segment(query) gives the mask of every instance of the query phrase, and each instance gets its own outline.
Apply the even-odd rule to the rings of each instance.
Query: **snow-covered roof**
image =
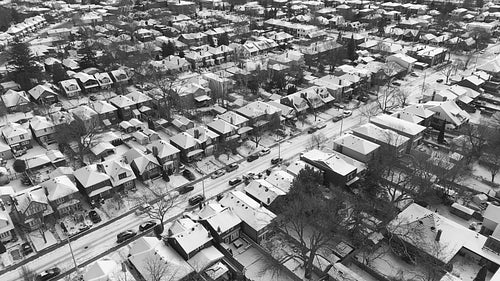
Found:
[[[29,90],[28,92],[33,98],[33,99],[37,100],[45,93],[47,93],[51,95],[56,95],[57,97],[57,93],[47,84],[43,84],[45,85],[38,85]]]
[[[134,159],[133,158],[132,165],[134,165],[137,169],[140,175],[141,174],[145,172],[147,167],[150,163],[152,163],[157,166],[160,166],[157,159],[151,154],[146,154]]]
[[[67,176],[63,175],[64,176],[59,176],[51,179],[41,184],[41,186],[47,190],[48,196],[47,196],[50,201],[55,201],[58,199],[63,198],[69,195],[73,194],[78,193],[78,188],[74,184]]]
[[[150,152],[153,152],[153,147],[156,147],[158,150],[158,157],[161,159],[178,153],[181,151],[167,141],[163,140],[157,140],[148,145],[147,148]]]
[[[362,154],[367,155],[377,150],[380,146],[377,144],[356,136],[351,134],[346,134],[334,140],[334,144],[335,143],[342,146]]]
[[[98,281],[109,280],[110,274],[117,270],[118,264],[114,260],[105,258],[96,261],[87,267],[86,271],[83,276],[83,281]]]
[[[98,166],[102,167],[103,171],[110,177],[112,185],[115,186],[119,186],[124,183],[136,179],[136,177],[128,163],[127,165],[123,159],[118,160],[114,159],[108,161],[97,164]],[[125,173],[126,177],[120,177]]]
[[[122,95],[118,95],[110,99],[109,102],[119,108],[124,108],[132,106],[136,104],[137,103],[127,97]]]
[[[21,125],[17,123],[10,123],[3,127],[2,133],[4,136],[7,139],[22,135],[31,135],[27,129],[26,129]]]
[[[188,218],[181,218],[173,222],[168,232],[170,238],[175,240],[182,249],[188,254],[196,250],[205,245],[212,240],[212,238],[208,231],[199,223],[195,222]]]
[[[302,153],[301,157],[304,161],[309,162],[315,163],[315,165],[319,166],[324,170],[330,170],[340,175],[345,176],[357,170],[357,167],[348,163],[337,155],[333,153],[328,153],[315,149]]]
[[[6,93],[2,95],[2,100],[7,108],[13,107],[19,105],[31,103],[30,102],[29,98],[25,91],[17,91],[10,89],[6,92]]]
[[[91,106],[94,110],[96,112],[99,114],[103,114],[115,111],[117,110],[117,108],[106,101],[100,100],[98,100],[91,103]]]
[[[410,136],[415,136],[422,133],[426,128],[426,127],[410,122],[385,114],[381,114],[370,119],[370,122],[393,130]]]
[[[86,188],[93,186],[97,184],[111,179],[110,178],[107,174],[98,171],[97,168],[96,164],[92,164],[94,165],[89,165],[81,168],[75,171],[74,174],[75,177],[85,189]]]
[[[371,123],[368,123],[363,125],[352,130],[354,133],[374,139],[375,139],[384,143],[395,147],[399,147],[409,141],[409,138],[401,135],[391,130],[381,128]]]
[[[204,269],[222,259],[224,256],[218,249],[213,246],[210,246],[210,247],[203,249],[194,256],[187,261],[195,270],[196,272],[200,272],[204,270]]]
[[[268,206],[279,196],[285,195],[285,192],[263,179],[257,179],[249,183],[244,189],[245,192],[261,202],[265,205]]]
[[[207,223],[215,230],[220,233],[223,233],[227,231],[240,224],[241,220],[235,213],[231,208],[223,208],[221,211],[215,214],[207,219]]]
[[[283,191],[283,192],[288,193],[291,187],[293,181],[295,177],[289,173],[285,171],[281,170],[273,170],[270,175],[266,177],[266,181],[275,186]]]

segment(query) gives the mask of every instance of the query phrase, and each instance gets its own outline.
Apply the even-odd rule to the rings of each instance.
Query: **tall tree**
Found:
[[[166,186],[162,186],[154,184],[154,185],[147,187],[147,191],[136,196],[133,196],[132,199],[137,206],[140,206],[144,204],[150,204],[151,208],[145,211],[144,215],[157,222],[159,226],[157,231],[161,234],[164,230],[163,222],[167,219],[167,213],[171,210],[174,205],[175,196],[171,193],[170,189]]]
[[[85,69],[85,68],[96,67],[97,65],[97,60],[96,55],[91,45],[87,44],[85,44],[83,48],[78,51],[80,57],[79,62],[79,64],[80,68]]]
[[[356,44],[354,39],[354,35],[352,35],[347,44],[347,56],[351,61],[355,61],[358,57],[358,55],[356,52]]]
[[[209,46],[214,47],[215,47],[215,43],[214,39],[212,35],[207,35],[207,42]]]
[[[27,43],[17,42],[11,48],[9,52],[10,60],[8,65],[12,79],[21,85],[24,90],[28,90],[32,88],[35,84],[40,77],[41,79],[41,73],[40,69],[36,64],[35,58],[32,53]]]
[[[223,33],[219,38],[219,45],[226,45],[226,46],[230,44],[228,35],[227,33]]]
[[[53,67],[52,72],[52,76],[53,82],[57,84],[59,82],[68,79],[68,74],[67,76],[66,71],[61,64],[54,64]]]
[[[76,119],[70,123],[65,123],[61,124],[56,127],[55,136],[57,143],[64,144],[76,143],[76,153],[81,163],[85,163],[85,155],[89,154],[91,148],[96,145],[99,138],[99,129],[97,124],[91,124],[87,125],[78,119]]]
[[[163,43],[161,47],[162,51],[162,56],[165,58],[171,55],[174,55],[175,53],[175,46],[173,42],[172,41],[168,41],[168,43]]]

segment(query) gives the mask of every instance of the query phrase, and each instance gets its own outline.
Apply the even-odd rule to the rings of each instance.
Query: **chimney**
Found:
[[[442,231],[440,228],[437,232],[435,239],[435,241],[439,242],[440,240],[441,234],[442,236]]]
[[[197,139],[199,139],[200,135],[200,133],[198,129],[195,129],[194,132],[194,137]]]

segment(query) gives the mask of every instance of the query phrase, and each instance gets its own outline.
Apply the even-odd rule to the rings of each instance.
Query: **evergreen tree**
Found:
[[[220,36],[219,41],[219,45],[229,45],[230,43],[229,44],[229,39],[227,33],[224,33]]]
[[[59,82],[67,79],[68,77],[65,70],[61,64],[55,64],[53,65],[52,74],[52,78],[54,83],[58,83]]]
[[[178,55],[180,58],[184,58],[185,54],[183,51],[184,50],[180,50],[178,54]]]
[[[214,47],[215,47],[215,43],[213,37],[210,35],[207,36],[207,41],[209,45],[209,46]]]
[[[482,8],[484,5],[484,0],[476,0],[476,7],[478,8]]]
[[[27,43],[17,42],[11,48],[10,53],[9,51],[10,59],[9,66],[12,70],[11,75],[13,80],[20,84],[24,90],[29,90],[34,86],[34,82],[40,78],[41,72],[38,66],[36,65],[34,56],[32,54]]]
[[[350,40],[348,41],[347,46],[347,53],[348,57],[351,61],[355,61],[358,57],[358,56],[356,52],[356,48],[355,41],[353,35],[352,35]]]
[[[91,46],[86,44],[83,48],[79,50],[80,59],[79,62],[80,68],[85,69],[85,68],[94,67],[97,65],[97,60],[95,54],[95,52],[93,51]]]

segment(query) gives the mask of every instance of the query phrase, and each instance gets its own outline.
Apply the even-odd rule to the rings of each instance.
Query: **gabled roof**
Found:
[[[255,198],[264,204],[264,205],[269,206],[276,198],[280,196],[285,195],[285,192],[263,179],[257,179],[249,183],[244,189],[246,193]]]
[[[380,146],[377,144],[361,138],[351,134],[346,134],[334,140],[334,143],[338,144],[342,146],[350,149],[364,155],[367,155],[377,150]]]
[[[84,281],[96,281],[109,280],[111,273],[115,272],[119,268],[117,263],[113,260],[104,258],[99,260],[98,260],[88,266],[83,278]]]
[[[113,83],[112,79],[111,78],[108,73],[104,72],[102,73],[98,73],[94,74],[94,78],[98,81],[99,85],[103,86],[105,85],[109,85]]]
[[[136,179],[135,175],[129,165],[125,163],[123,159],[117,160],[113,159],[108,161],[97,164],[98,166],[100,165],[104,171],[110,178],[113,186],[118,186],[126,182]],[[120,179],[120,175],[124,173],[127,174],[125,178]]]
[[[148,165],[151,163],[155,164],[156,166],[160,166],[160,165],[155,157],[151,154],[146,154],[136,158],[132,161],[132,165],[134,165],[137,169],[140,175],[141,174],[145,172]]]
[[[99,114],[103,114],[115,111],[117,110],[117,108],[106,101],[100,100],[96,100],[98,101],[94,101],[91,103],[91,107]]]
[[[138,104],[139,103],[147,102],[153,100],[148,96],[146,95],[141,92],[137,91],[133,91],[126,95],[126,97],[130,99],[134,102]]]
[[[217,119],[212,122],[207,124],[208,127],[222,134],[227,134],[238,130],[238,127],[235,126],[223,120],[219,119]]]
[[[430,110],[435,112],[439,112],[439,118],[451,123],[456,126],[459,126],[466,122],[470,119],[470,115],[464,110],[462,110],[454,101],[436,102],[432,101],[427,103],[423,105]]]
[[[77,107],[70,110],[70,114],[71,112],[75,117],[76,118],[77,117],[82,120],[90,120],[97,116],[98,114],[93,109],[86,105],[81,105]]]
[[[415,105],[410,105],[404,108],[402,111],[425,119],[432,117],[432,116],[436,113],[428,109],[421,104],[413,104]]]
[[[232,111],[226,111],[225,113],[218,115],[218,118],[225,121],[226,122],[231,124],[237,126],[243,123],[248,122],[249,119],[241,115],[236,112]]]
[[[18,105],[27,104],[30,102],[29,98],[25,91],[17,91],[10,89],[6,92],[6,93],[2,95],[2,100],[7,108],[13,107]]]
[[[59,176],[51,179],[41,184],[41,186],[47,190],[48,196],[47,196],[50,201],[54,201],[72,194],[78,193],[78,188],[74,184],[67,176],[63,175],[64,176]]]
[[[153,153],[153,147],[156,147],[158,150],[158,157],[161,159],[176,154],[180,152],[180,150],[171,144],[167,141],[163,140],[156,140],[158,141],[153,141],[151,144],[147,145],[147,149],[152,153]]]
[[[92,81],[99,82],[93,76],[88,74],[84,72],[79,72],[71,76],[75,79],[76,79],[80,80],[83,84],[84,83],[90,80]]]
[[[410,139],[391,130],[381,128],[371,123],[368,123],[363,125],[352,130],[355,134],[359,134],[363,136],[366,136],[377,140],[389,145],[397,147],[406,143],[410,140]]]
[[[123,108],[135,105],[137,103],[127,97],[122,95],[118,95],[110,99],[109,102],[119,108]]]
[[[45,192],[41,186],[37,186],[30,188],[19,193],[13,196],[17,202],[17,207],[20,212],[25,213],[28,208],[32,202],[35,202],[44,205],[46,205],[48,209],[44,213],[50,212],[51,214],[52,210],[48,203],[47,196],[46,198]]]
[[[168,229],[169,238],[175,239],[181,248],[188,254],[196,250],[212,240],[212,238],[208,231],[200,223],[194,222],[188,218],[181,218],[173,222],[172,226]]]
[[[75,171],[74,174],[76,181],[77,179],[84,188],[87,188],[97,184],[111,179],[110,178],[107,174],[98,171],[97,169],[97,165],[96,164],[92,164],[81,168]]]
[[[381,114],[370,119],[370,122],[375,123],[373,124],[384,126],[389,128],[392,130],[406,134],[411,136],[415,136],[422,133],[426,128],[426,127],[410,122],[385,114]]]
[[[217,138],[220,136],[215,132],[211,131],[211,130],[204,126],[199,126],[187,130],[186,132],[196,138],[199,142],[204,142],[209,139],[212,140]]]
[[[91,152],[96,156],[102,154],[102,153],[110,150],[115,151],[115,146],[108,142],[101,142],[91,148]]]
[[[76,79],[68,79],[59,82],[62,87],[65,91],[69,93],[70,92],[81,91],[81,89]]]
[[[197,145],[198,143],[198,141],[191,135],[186,132],[182,132],[170,138],[170,142],[177,144],[180,147],[184,149],[188,149],[193,147]]]
[[[6,139],[16,137],[22,135],[29,135],[31,136],[30,132],[27,130],[21,125],[17,123],[9,123],[2,129],[2,133]]]
[[[45,85],[38,85],[29,90],[28,92],[32,97],[33,99],[38,100],[44,93],[48,93],[51,95],[57,95],[57,93],[47,84],[43,84]]]
[[[53,129],[55,126],[53,122],[48,118],[44,116],[35,116],[31,118],[29,122],[31,129],[35,130],[34,131],[46,129]]]
[[[223,208],[221,211],[215,214],[207,219],[207,223],[215,230],[220,233],[223,233],[227,231],[240,224],[241,223],[241,219],[237,216],[231,208]]]

